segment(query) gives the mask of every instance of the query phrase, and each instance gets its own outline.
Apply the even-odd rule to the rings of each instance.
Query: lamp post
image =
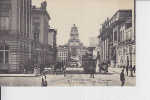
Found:
[[[129,48],[130,56],[130,65],[131,77],[133,77],[133,73],[132,64],[132,44]]]

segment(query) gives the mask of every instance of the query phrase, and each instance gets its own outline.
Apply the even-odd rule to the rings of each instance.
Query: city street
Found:
[[[133,0],[131,4],[131,2],[123,3],[117,0],[115,0],[119,3],[114,2],[110,5],[117,5],[121,3],[122,5],[116,7],[114,6],[109,7],[107,2],[101,2],[101,0],[96,0],[96,2],[85,3],[86,5],[82,7],[82,3],[76,4],[76,1],[70,2],[67,7],[65,3],[55,2],[51,3],[51,1],[41,0],[23,0],[18,3],[18,0],[14,0],[14,2],[10,2],[13,0],[0,0],[0,86],[69,86],[120,86],[122,81],[122,85],[129,86],[136,86],[136,75],[132,77],[123,74],[122,68],[131,71],[136,71],[136,37],[134,25],[134,9]],[[89,73],[94,74],[96,70],[95,78],[91,78]],[[99,12],[107,11],[107,13],[99,13]],[[99,74],[98,71],[105,71]],[[63,6],[53,6],[59,4]],[[66,73],[66,76],[64,77],[63,73]],[[44,77],[45,73],[47,75]]]
[[[47,75],[47,78],[48,86],[120,86],[121,82],[120,81],[120,73],[121,69],[117,68],[113,68],[109,69],[109,74],[96,74],[94,79],[89,77],[91,76],[88,74],[67,74],[65,78],[63,74],[59,74],[57,75],[51,74]],[[41,76],[33,77],[33,76],[31,77],[0,77],[0,85],[3,86],[41,86]],[[136,77],[129,77],[125,76],[126,79],[125,86],[135,86],[136,84]]]

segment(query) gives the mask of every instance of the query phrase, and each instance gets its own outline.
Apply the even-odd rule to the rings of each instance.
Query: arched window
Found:
[[[3,64],[7,64],[8,63],[8,59],[9,53],[8,54],[9,47],[8,46],[4,44],[5,45],[0,45],[0,63]]]

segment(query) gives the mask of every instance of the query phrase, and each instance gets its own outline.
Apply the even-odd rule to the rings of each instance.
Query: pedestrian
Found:
[[[43,87],[47,86],[47,82],[46,77],[45,78],[43,74],[42,76],[42,81],[41,86],[45,86]]]
[[[133,77],[133,69],[131,64],[130,67],[130,76]]]
[[[45,78],[44,83],[45,88],[48,84],[47,85],[47,80]]]
[[[101,66],[102,65],[98,64],[99,68],[99,72],[101,73]]]
[[[47,73],[43,72],[43,76],[46,81],[47,76],[46,78],[46,74]]]
[[[95,67],[92,68],[91,77],[94,78],[94,73],[95,75],[94,68]]]
[[[63,69],[64,77],[66,76],[66,66],[64,65]]]
[[[120,76],[121,86],[124,86],[125,82],[124,70],[122,70],[122,73],[121,71]]]
[[[96,65],[96,61],[97,60],[93,59],[92,64],[92,78],[95,78],[95,73]]]
[[[135,73],[136,69],[134,64],[133,71],[135,75]]]
[[[128,68],[129,68],[127,64],[126,69],[126,73],[128,77]]]
[[[41,86],[44,86],[44,78],[42,76],[42,81]]]
[[[89,68],[90,74],[90,78],[94,78],[94,67],[91,60],[90,62],[89,60]]]

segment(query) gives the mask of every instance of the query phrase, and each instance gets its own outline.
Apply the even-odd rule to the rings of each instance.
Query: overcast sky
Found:
[[[71,28],[74,25],[72,24],[76,24],[79,30],[79,37],[83,44],[87,46],[89,43],[89,37],[94,37],[98,36],[99,32],[100,24],[102,24],[108,16],[109,18],[119,9],[133,9],[134,7],[134,0],[47,0],[48,7],[47,8],[48,11],[51,17],[50,26],[54,27],[58,30],[57,39],[57,45],[67,43],[68,40],[70,36],[69,36]],[[32,3],[35,5],[39,6],[42,1],[45,1],[43,0],[32,0]]]

